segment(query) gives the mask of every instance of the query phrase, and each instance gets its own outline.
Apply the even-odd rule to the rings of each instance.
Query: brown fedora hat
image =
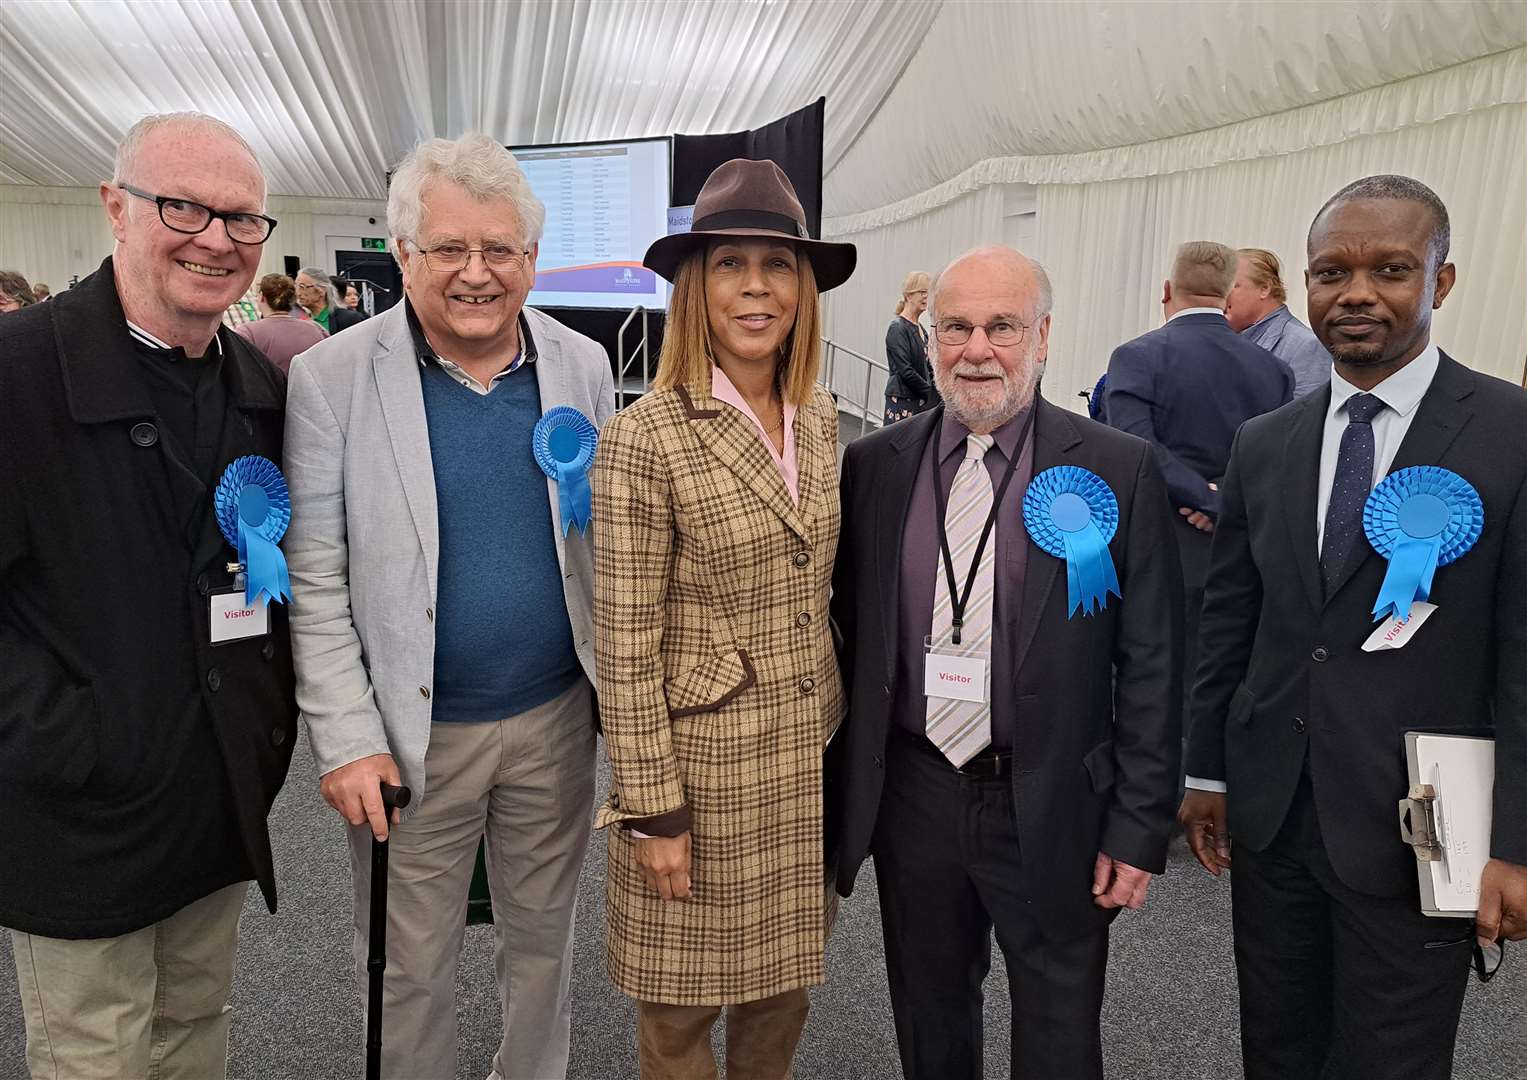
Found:
[[[788,239],[809,256],[820,293],[842,284],[852,275],[856,262],[856,249],[853,244],[826,242],[809,237],[804,211],[786,174],[773,161],[738,159],[719,165],[707,179],[695,202],[690,232],[661,237],[648,248],[642,263],[672,283],[685,257],[714,238],[752,236]]]

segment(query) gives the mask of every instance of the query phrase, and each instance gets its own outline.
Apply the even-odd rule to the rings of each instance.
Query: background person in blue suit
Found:
[[[1186,608],[1186,671],[1192,672],[1198,618],[1208,566],[1212,529],[1220,505],[1216,482],[1224,475],[1235,430],[1247,419],[1270,411],[1292,400],[1295,376],[1285,362],[1234,332],[1224,313],[1237,270],[1237,253],[1223,244],[1194,240],[1179,247],[1161,299],[1167,324],[1116,348],[1110,358],[1104,391],[1106,424],[1150,441],[1166,479],[1169,499],[1177,512],[1175,532],[1182,561]]]

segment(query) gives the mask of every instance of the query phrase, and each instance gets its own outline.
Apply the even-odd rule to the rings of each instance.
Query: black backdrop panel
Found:
[[[756,130],[716,135],[675,135],[673,141],[672,186],[672,206],[692,206],[705,180],[716,167],[731,159],[772,160],[782,168],[793,184],[806,214],[808,229],[813,237],[820,238],[822,198],[823,146],[825,98],[820,98],[812,104]]]

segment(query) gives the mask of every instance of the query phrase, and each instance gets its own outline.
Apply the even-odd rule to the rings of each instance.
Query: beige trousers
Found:
[[[582,677],[571,690],[541,706],[497,723],[434,723],[425,760],[427,787],[416,814],[390,831],[389,892],[383,1003],[382,1076],[388,1080],[449,1080],[457,1075],[456,973],[464,935],[466,906],[478,842],[484,835],[494,918],[495,965],[505,1030],[489,1080],[557,1080],[566,1075],[569,1049],[572,934],[578,879],[591,827],[595,766],[591,687]],[[366,1000],[371,834],[368,825],[350,829],[354,899],[354,955],[363,1004]],[[472,1063],[467,1072],[482,1076],[481,1067]]]
[[[26,1031],[26,1058],[32,1080],[221,1080],[225,1076],[238,924],[248,886],[247,882],[226,887],[141,930],[113,938],[68,940],[11,932]]]

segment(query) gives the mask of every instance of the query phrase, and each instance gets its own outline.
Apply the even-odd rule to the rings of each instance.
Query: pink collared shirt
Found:
[[[795,505],[799,505],[797,453],[793,433],[793,425],[797,410],[796,406],[787,402],[784,406],[783,433],[783,453],[777,450],[760,420],[747,403],[740,392],[717,364],[712,365],[713,376],[711,391],[713,397],[739,410],[753,423],[766,449],[778,468]]]

